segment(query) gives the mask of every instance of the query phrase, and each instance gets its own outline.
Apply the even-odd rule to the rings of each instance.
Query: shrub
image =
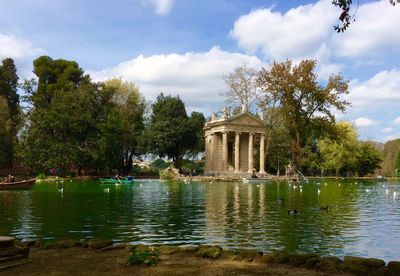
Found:
[[[36,179],[41,179],[42,180],[47,178],[45,177],[47,177],[45,173],[39,173],[36,177]]]
[[[141,264],[143,263],[149,266],[154,266],[158,264],[159,262],[159,251],[156,249],[152,250],[140,251],[133,251],[128,257],[126,263],[128,265],[137,264]]]

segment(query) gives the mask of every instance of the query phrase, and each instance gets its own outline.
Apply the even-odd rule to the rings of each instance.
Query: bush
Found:
[[[158,159],[154,160],[151,164],[151,167],[161,170],[159,169],[165,169],[169,167],[169,163],[166,162],[162,159]]]
[[[38,179],[42,180],[47,178],[46,174],[44,173],[39,173],[36,177],[36,179]]]
[[[133,251],[128,257],[126,263],[128,265],[137,264],[141,264],[143,263],[149,266],[154,266],[158,264],[159,262],[159,252],[156,248],[155,250],[137,251]]]
[[[164,169],[166,170],[161,170],[159,171],[159,175],[160,179],[165,180],[174,180],[175,178],[175,174],[169,169]]]

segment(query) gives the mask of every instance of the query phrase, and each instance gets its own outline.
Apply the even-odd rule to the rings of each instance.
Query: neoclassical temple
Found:
[[[260,168],[259,173],[265,175],[265,134],[266,128],[263,120],[246,111],[232,116],[228,116],[226,109],[220,118],[216,118],[214,114],[211,116],[211,120],[205,124],[204,128],[205,132],[205,152],[206,156],[205,165],[205,173],[252,173],[254,166],[255,139],[259,140],[260,161],[259,159]]]

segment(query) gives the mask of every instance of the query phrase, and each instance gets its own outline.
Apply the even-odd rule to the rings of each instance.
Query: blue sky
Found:
[[[400,36],[398,30],[400,23],[400,5],[393,7],[386,1],[360,1],[355,21],[344,35],[335,33],[332,26],[336,24],[339,10],[331,5],[331,0],[310,1],[206,0],[121,0],[117,1],[71,0],[0,0],[0,58],[11,57],[16,60],[21,78],[32,77],[32,60],[41,55],[74,60],[97,81],[117,76],[136,83],[147,100],[151,101],[161,92],[180,95],[185,102],[189,111],[196,110],[203,112],[207,115],[222,108],[227,103],[220,94],[227,90],[220,76],[231,72],[236,66],[245,65],[257,68],[268,66],[272,60],[282,61],[288,58],[298,61],[305,58],[318,59],[318,73],[322,83],[330,74],[340,72],[350,81],[350,94],[347,98],[354,104],[345,114],[337,114],[337,119],[352,121],[359,131],[361,139],[370,139],[385,141],[400,137]]]

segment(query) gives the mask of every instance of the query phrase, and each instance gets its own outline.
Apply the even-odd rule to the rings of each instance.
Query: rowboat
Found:
[[[133,183],[133,179],[127,180],[129,179],[122,178],[118,179],[112,178],[99,178],[99,180],[100,180],[102,184],[128,184]]]
[[[268,178],[264,178],[266,177],[262,178],[263,177],[257,178],[253,178],[249,177],[251,178],[243,178],[243,183],[266,183],[270,181],[270,179]]]
[[[36,180],[35,177],[34,179],[26,180],[15,182],[1,182],[0,185],[0,190],[5,190],[24,189],[30,189],[35,184]]]

